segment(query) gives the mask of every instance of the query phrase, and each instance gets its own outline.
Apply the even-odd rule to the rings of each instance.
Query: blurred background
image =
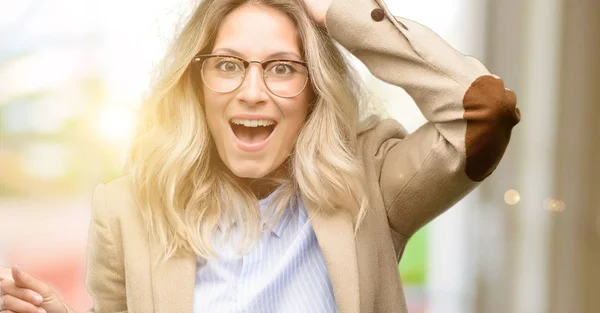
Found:
[[[497,171],[474,192],[411,239],[399,268],[406,288],[410,312],[451,313],[457,312],[516,313],[600,312],[600,132],[597,126],[600,115],[600,0],[431,0],[409,1],[386,0],[393,14],[413,19],[433,29],[463,53],[479,58],[517,94],[523,121],[514,129],[511,143]],[[163,1],[0,0],[0,265],[17,264],[51,283],[79,313],[92,304],[85,290],[85,249],[92,189],[96,184],[123,175],[124,158],[135,122],[135,113],[148,86],[151,72],[177,27],[195,5],[188,0]],[[402,89],[375,80],[359,62],[355,62],[372,93],[387,105],[390,114],[412,131],[424,123],[424,118]]]

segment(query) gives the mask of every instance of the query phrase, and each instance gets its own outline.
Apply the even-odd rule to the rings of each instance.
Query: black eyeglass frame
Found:
[[[271,59],[263,61],[257,61],[255,60],[249,61],[243,58],[237,56],[221,54],[196,54],[192,60],[192,64],[193,63],[199,64],[199,68],[203,83],[206,87],[215,92],[220,93],[228,93],[240,88],[243,83],[245,79],[248,68],[250,64],[255,63],[260,65],[263,70],[263,82],[269,91],[273,94],[279,97],[284,98],[292,98],[297,96],[305,90],[309,80],[309,72],[307,62],[289,59]],[[232,58],[240,61],[244,66],[244,74],[239,86],[229,91],[224,92],[215,90],[208,86],[205,82],[203,71],[202,69],[204,61],[213,57],[219,57]],[[290,96],[281,96],[271,90],[265,80],[267,75],[265,71],[268,65],[275,62],[289,62],[299,64],[306,68],[306,79],[302,88],[297,94]]]

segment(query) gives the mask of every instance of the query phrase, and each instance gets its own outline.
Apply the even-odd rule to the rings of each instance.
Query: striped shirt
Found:
[[[227,243],[240,242],[240,235],[234,227],[226,244],[218,244],[221,233],[215,235],[214,247],[220,258],[212,260],[198,259],[194,299],[194,313],[218,312],[237,313],[253,312],[268,313],[329,313],[338,312],[335,301],[331,282],[327,273],[326,264],[306,211],[300,200],[297,207],[288,206],[273,229],[264,231],[253,249],[243,256],[236,254],[236,246]],[[268,198],[259,202],[262,211]]]

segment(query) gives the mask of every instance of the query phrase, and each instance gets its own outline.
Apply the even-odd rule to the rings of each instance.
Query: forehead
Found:
[[[262,5],[243,5],[228,14],[223,20],[218,30],[213,49],[214,52],[220,49],[225,49],[238,51],[242,57],[261,60],[268,56],[284,52],[288,52],[300,55],[299,38],[297,28],[291,18],[284,13],[276,9]]]

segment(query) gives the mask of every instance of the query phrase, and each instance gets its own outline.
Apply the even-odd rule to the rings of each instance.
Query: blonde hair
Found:
[[[236,8],[246,4],[258,4],[275,8],[287,14],[298,28],[302,51],[307,62],[315,99],[311,104],[311,111],[300,133],[291,156],[286,162],[290,176],[280,180],[277,194],[269,204],[269,208],[277,219],[288,205],[297,205],[296,199],[298,195],[305,206],[327,215],[339,210],[348,210],[355,218],[355,232],[366,211],[368,198],[362,164],[356,150],[358,132],[366,128],[359,126],[359,112],[362,95],[359,80],[346,59],[323,27],[316,25],[311,19],[303,0],[204,0],[198,6],[174,41],[169,52],[161,64],[152,89],[143,106],[137,131],[131,151],[129,163],[132,175],[134,197],[138,203],[143,220],[150,234],[154,235],[165,248],[163,257],[169,258],[181,250],[192,251],[201,257],[208,258],[216,256],[211,241],[214,232],[228,223],[236,224],[244,235],[242,244],[243,250],[252,247],[263,229],[257,198],[250,189],[222,167],[205,119],[201,82],[190,67],[191,59],[199,52],[210,52],[223,17]],[[374,124],[371,118],[367,128]]]

